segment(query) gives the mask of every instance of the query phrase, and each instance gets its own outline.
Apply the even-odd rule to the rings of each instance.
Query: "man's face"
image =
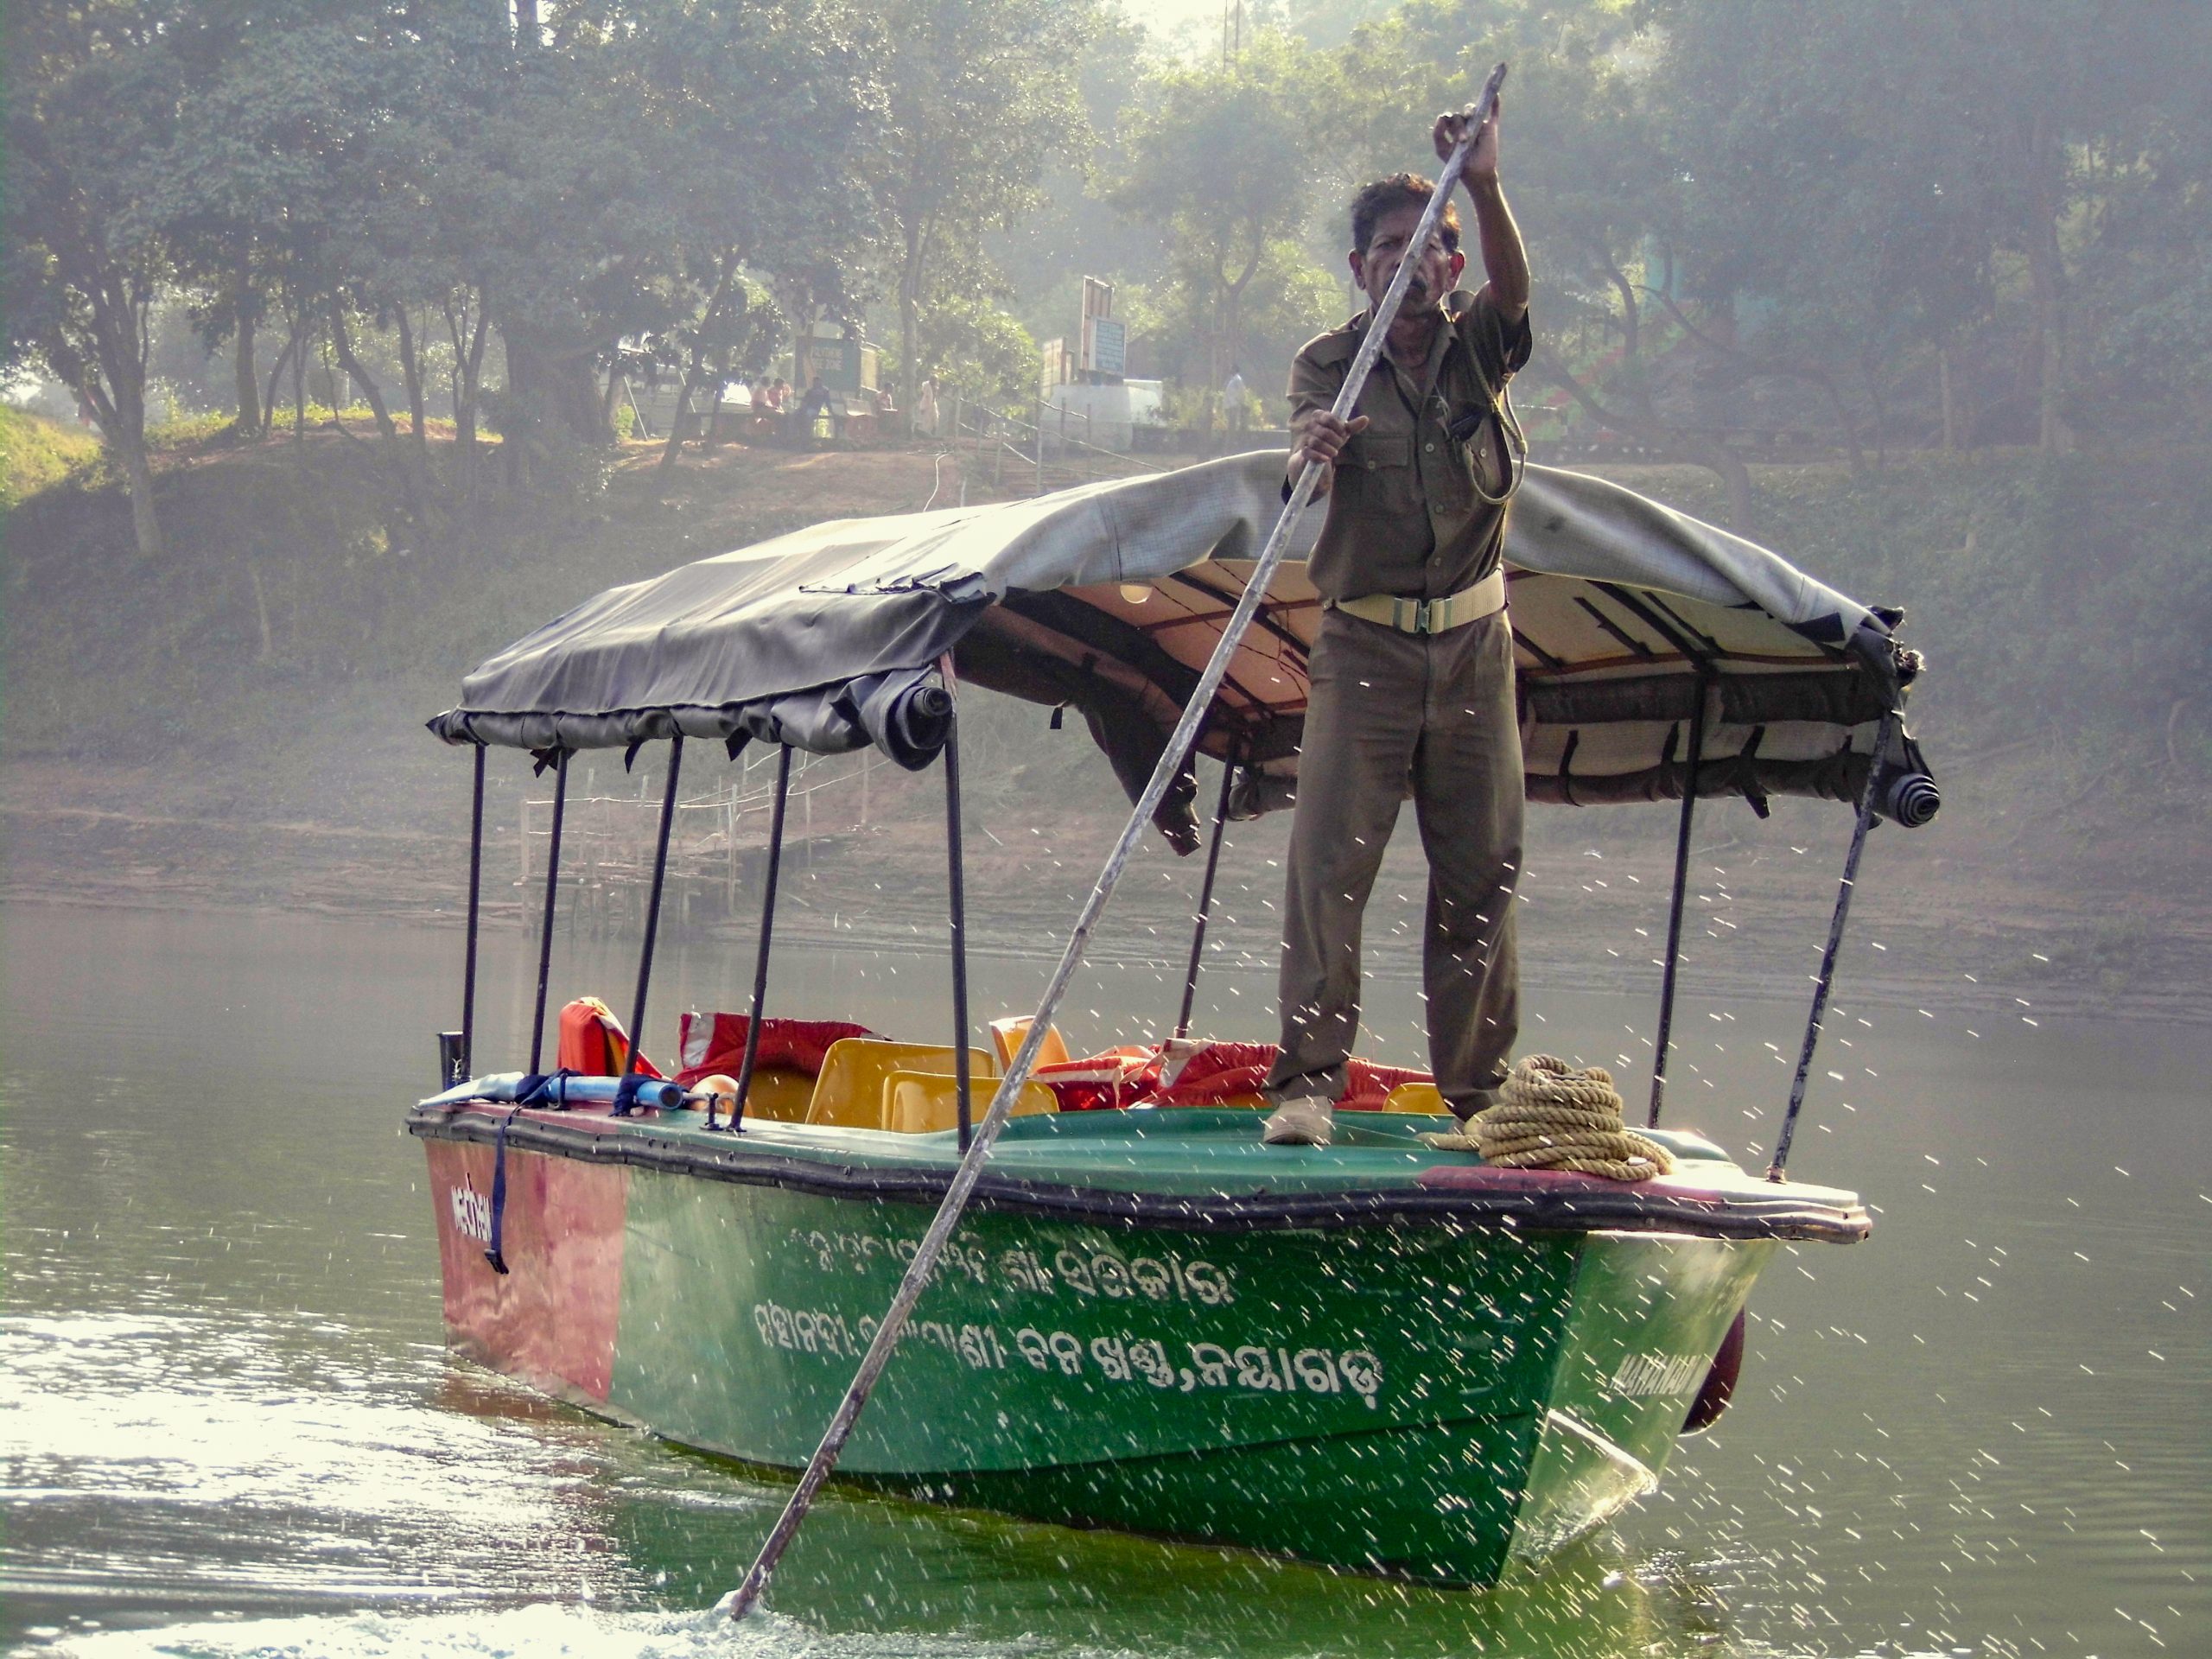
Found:
[[[1424,208],[1411,204],[1387,212],[1376,220],[1365,253],[1354,250],[1349,257],[1352,274],[1373,305],[1379,305],[1404,259]],[[1403,312],[1409,315],[1440,303],[1456,283],[1465,266],[1465,257],[1456,251],[1446,252],[1439,236],[1433,236],[1420,255],[1403,304]]]

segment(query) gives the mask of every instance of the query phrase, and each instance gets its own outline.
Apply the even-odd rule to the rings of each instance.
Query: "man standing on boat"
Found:
[[[1360,1019],[1362,917],[1403,798],[1411,794],[1430,871],[1423,963],[1432,1065],[1439,1089],[1460,1122],[1493,1103],[1519,1029],[1513,889],[1522,856],[1523,783],[1502,560],[1507,506],[1521,455],[1504,386],[1529,355],[1529,276],[1523,245],[1499,185],[1497,115],[1494,111],[1465,166],[1488,283],[1474,294],[1459,290],[1459,219],[1450,205],[1430,246],[1409,246],[1433,185],[1407,174],[1366,185],[1352,201],[1351,269],[1371,309],[1303,347],[1292,369],[1293,480],[1307,460],[1321,463],[1329,515],[1308,569],[1325,606],[1313,652],[1287,883],[1280,1053],[1265,1085],[1274,1109],[1262,1134],[1268,1144],[1327,1145]],[[1380,359],[1350,422],[1329,413],[1369,321],[1404,259],[1419,262]],[[1437,155],[1447,157],[1465,130],[1462,117],[1444,115],[1433,128]]]

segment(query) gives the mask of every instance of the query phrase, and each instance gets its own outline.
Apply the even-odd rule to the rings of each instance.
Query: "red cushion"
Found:
[[[679,1024],[680,1044],[683,1065],[674,1080],[688,1088],[711,1074],[736,1075],[741,1069],[750,1020],[747,1015],[724,1013],[703,1014],[693,1012],[682,1014]],[[818,1077],[828,1048],[839,1039],[876,1037],[868,1027],[850,1022],[772,1018],[763,1019],[756,1066],[788,1068]]]
[[[1174,1039],[1151,1049],[1121,1049],[1053,1066],[1038,1068],[1034,1077],[1053,1090],[1063,1111],[1123,1108],[1137,1104],[1189,1107],[1213,1105],[1259,1093],[1279,1051],[1274,1044]],[[1346,1110],[1383,1110],[1391,1090],[1403,1083],[1433,1081],[1429,1072],[1354,1058],[1349,1063],[1347,1088],[1335,1104]]]

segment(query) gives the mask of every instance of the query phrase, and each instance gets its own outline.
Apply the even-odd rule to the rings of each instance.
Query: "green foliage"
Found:
[[[1230,365],[1240,370],[1268,421],[1280,422],[1287,412],[1281,400],[1289,362],[1300,346],[1316,334],[1344,321],[1356,309],[1344,283],[1319,264],[1302,242],[1280,238],[1266,245],[1240,313],[1241,346]],[[1202,273],[1192,275],[1182,265],[1186,279],[1126,289],[1116,303],[1134,337],[1145,340],[1162,372],[1185,381],[1190,394],[1176,405],[1185,414],[1173,423],[1201,429],[1219,422],[1218,401],[1229,369],[1211,378],[1214,311],[1207,305],[1208,289]]]
[[[1326,66],[1287,35],[1264,30],[1230,64],[1162,64],[1138,89],[1136,106],[1123,119],[1118,175],[1108,199],[1126,213],[1146,214],[1168,231],[1167,283],[1173,293],[1164,310],[1198,349],[1170,353],[1184,374],[1217,387],[1247,355],[1247,295],[1275,310],[1309,322],[1322,308],[1294,240],[1314,207],[1315,172],[1308,139],[1332,89]]]
[[[0,404],[0,512],[15,506],[27,498],[72,478],[83,478],[98,462],[100,447],[96,435],[10,405]]]
[[[919,310],[918,337],[922,362],[936,365],[940,405],[956,392],[968,402],[1018,414],[1028,408],[1038,385],[1038,344],[1026,328],[985,293],[957,289],[933,295]],[[906,383],[894,347],[885,351],[882,360],[901,383]]]
[[[884,259],[900,310],[901,406],[911,408],[921,377],[959,369],[933,357],[925,342],[922,309],[948,302],[954,271],[976,269],[983,232],[1011,225],[1037,205],[1046,167],[1054,156],[1080,153],[1087,139],[1072,67],[1105,25],[1098,0],[889,0],[876,10],[886,113],[874,143],[859,157],[858,179],[873,190],[883,219]]]

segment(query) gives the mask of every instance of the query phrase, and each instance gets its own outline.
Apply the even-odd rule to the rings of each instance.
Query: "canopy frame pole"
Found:
[[[529,1073],[539,1073],[549,989],[550,958],[554,935],[569,752],[562,747],[555,752],[556,789],[550,827],[531,1039]]]
[[[451,1066],[460,1075],[446,1077],[444,1085],[449,1089],[473,1077],[473,1044],[480,928],[483,825],[487,747],[479,743],[474,747],[470,850],[460,1045]]]
[[[1210,833],[1208,851],[1194,922],[1192,941],[1174,1037],[1179,1040],[1187,1038],[1192,1016],[1196,988],[1201,969],[1211,909],[1233,785],[1240,763],[1242,747],[1233,747],[1224,758],[1223,777]]]
[[[1085,954],[1093,932],[1140,837],[1186,760],[1227,671],[1287,550],[1292,534],[1313,494],[1322,469],[1310,461],[1304,465],[1205,667],[1081,912],[1015,1056],[1000,1078],[990,1106],[949,1183],[944,1198],[821,1441],[745,1578],[728,1599],[730,1617],[741,1618],[754,1606],[840,1456],[967,1205],[990,1150],[1035,1065],[1045,1035]],[[1339,420],[1351,416],[1403,300],[1416,261],[1404,259],[1375,312],[1332,408]],[[1459,180],[1475,138],[1492,112],[1506,67],[1499,63],[1468,115],[1467,136],[1453,149],[1408,245],[1425,248]]]
[[[1681,935],[1686,900],[1687,877],[1705,733],[1710,679],[1702,671],[1696,679],[1696,700],[1689,722],[1681,806],[1680,815],[1647,1122],[1648,1127],[1657,1128],[1662,1113],[1677,983]]]
[[[949,652],[940,658],[940,672],[946,690],[955,699],[944,750],[948,861],[949,922],[953,1015],[953,1053],[958,1146],[964,1154],[972,1141],[971,1068],[966,945],[963,804],[959,757],[957,687],[953,658]]]
[[[1810,1070],[1819,1039],[1862,853],[1875,816],[1878,779],[1882,758],[1888,753],[1901,716],[1894,707],[1882,716],[1870,759],[1826,944],[1815,983],[1814,995],[1786,1113],[1765,1178],[1771,1182],[1784,1183],[1786,1164],[1806,1093]]]
[[[741,1134],[742,1120],[756,1069],[768,978],[773,922],[779,877],[791,768],[792,746],[786,742],[780,746],[772,809],[760,935],[747,1036],[728,1131]]]
[[[638,1070],[646,1014],[648,991],[656,945],[674,817],[677,809],[684,740],[680,731],[672,737],[667,776],[658,826],[655,860],[645,920],[645,930],[623,1071],[610,1115],[627,1116],[633,1111],[640,1077]]]

